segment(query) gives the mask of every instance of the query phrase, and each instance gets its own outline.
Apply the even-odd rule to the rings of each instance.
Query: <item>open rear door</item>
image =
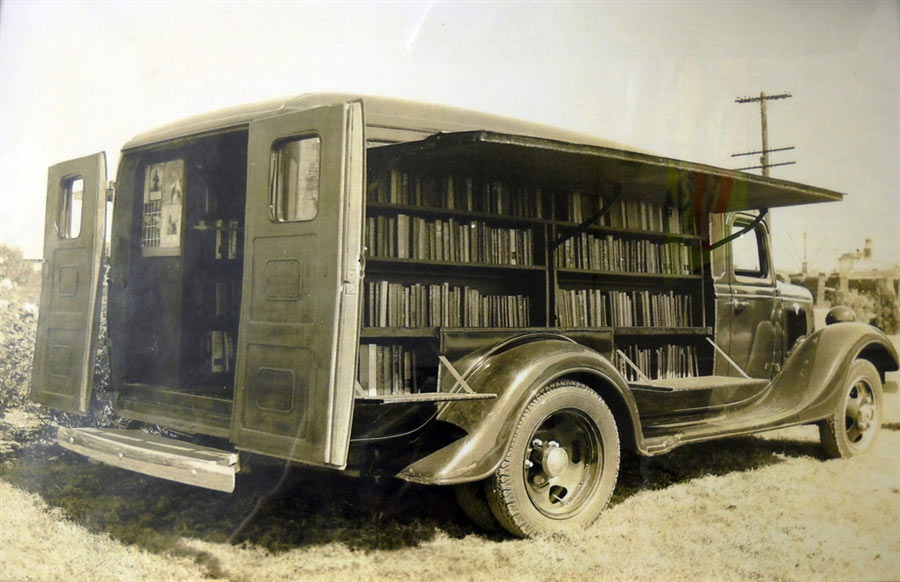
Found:
[[[31,399],[64,411],[86,413],[89,407],[100,312],[100,284],[105,226],[106,161],[104,152],[87,157],[58,164],[49,169],[45,222],[44,259],[39,317],[37,331],[31,391]]]
[[[364,134],[362,103],[355,102],[278,116],[251,123],[249,139],[244,270],[235,380],[233,440],[240,448],[306,463],[342,468],[346,466],[355,384],[355,366],[358,341],[361,244],[363,218]]]

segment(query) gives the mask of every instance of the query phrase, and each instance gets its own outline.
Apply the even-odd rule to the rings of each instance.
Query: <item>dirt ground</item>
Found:
[[[626,460],[612,504],[592,528],[569,536],[522,541],[480,532],[461,515],[448,489],[348,478],[335,472],[266,470],[240,476],[237,492],[229,495],[190,487],[90,463],[51,444],[55,424],[71,420],[30,405],[24,395],[34,322],[21,302],[0,303],[0,461],[0,580],[325,580],[900,580],[900,393],[886,394],[882,431],[872,451],[852,460],[824,460],[815,428],[799,427],[757,436],[684,447],[662,458]]]

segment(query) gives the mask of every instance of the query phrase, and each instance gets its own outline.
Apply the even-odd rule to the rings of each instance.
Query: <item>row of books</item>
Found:
[[[692,325],[692,298],[688,295],[670,293],[652,293],[648,291],[604,291],[597,289],[558,289],[556,298],[558,324],[563,327],[602,327],[606,326],[625,327],[638,326],[661,327],[688,327]]]
[[[699,376],[698,352],[696,346],[679,346],[670,344],[652,348],[644,348],[634,345],[623,346],[621,350],[641,371],[645,376],[651,379],[663,379]],[[622,357],[616,354],[616,364],[624,377],[629,381],[636,381],[640,379],[636,372]]]
[[[479,180],[469,175],[449,173],[442,174],[410,172],[394,168],[373,176],[369,181],[368,201],[373,203],[405,205],[451,210],[486,213],[525,218],[549,218],[545,209],[548,193],[540,187],[513,183],[502,180]],[[683,214],[677,203],[659,204],[642,200],[625,199],[620,201],[597,223],[601,226],[678,234],[695,234],[691,214]],[[581,223],[609,205],[609,200],[597,193],[574,190],[557,192],[557,196],[565,200],[564,212],[567,221]]]
[[[414,284],[408,285],[383,281],[375,281],[367,283],[366,294],[366,311],[364,321],[367,327],[391,327],[404,328],[427,327],[526,327],[530,325],[530,298],[523,295],[483,295],[479,290],[469,287],[452,286],[448,283],[438,284]]]
[[[360,345],[358,360],[358,382],[368,396],[419,393],[421,386],[416,351],[406,346],[396,344],[386,345],[366,343]],[[643,348],[632,344],[621,349],[632,363],[639,368],[644,376],[653,379],[662,379],[699,376],[699,366],[697,349],[693,346],[666,345],[653,348]],[[629,381],[637,381],[641,379],[637,372],[620,355],[616,353],[616,364],[621,374]]]
[[[568,239],[557,250],[556,257],[557,267],[615,272],[681,275],[690,275],[694,271],[693,257],[690,246],[683,242],[658,243],[647,240],[622,239],[611,235],[602,236],[585,233]]]
[[[641,200],[621,200],[596,223],[599,226],[678,234],[694,234],[691,220],[685,219],[677,207],[670,205],[663,205]],[[569,222],[581,223],[593,216],[609,205],[609,201],[597,194],[587,192],[573,191],[566,198],[565,216]]]
[[[486,213],[524,218],[544,218],[544,193],[540,187],[515,184],[500,180],[490,180],[480,181],[471,176],[452,174],[413,173],[397,169],[391,169],[370,182],[367,198],[370,203],[409,205],[441,209]]]
[[[374,396],[394,394],[407,394],[419,392],[419,384],[417,374],[417,359],[415,350],[399,345],[380,345],[379,344],[360,344],[358,360],[358,380],[361,386],[368,396]]]
[[[448,220],[428,220],[403,214],[392,216],[371,216],[367,218],[366,244],[369,256],[506,265],[522,265],[529,266],[534,264],[534,235],[532,229],[496,228],[479,221],[461,222],[452,218]]]

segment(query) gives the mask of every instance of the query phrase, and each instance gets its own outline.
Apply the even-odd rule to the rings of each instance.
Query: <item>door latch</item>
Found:
[[[361,275],[361,266],[359,262],[354,262],[349,268],[345,270],[342,283],[345,295],[355,295],[358,287]]]
[[[731,302],[733,308],[737,311],[747,308],[750,304],[749,300],[745,300],[741,299],[733,298]]]

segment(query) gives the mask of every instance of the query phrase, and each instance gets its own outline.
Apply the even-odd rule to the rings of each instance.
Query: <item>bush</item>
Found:
[[[20,249],[0,244],[0,281],[7,279],[16,285],[23,285],[27,283],[36,275],[31,263],[24,260],[23,255]]]
[[[880,281],[876,287],[875,300],[875,325],[888,334],[896,334],[900,329],[900,303],[897,296],[892,288],[884,281]]]
[[[836,292],[833,304],[847,306],[855,312],[857,321],[868,323],[877,327],[888,334],[896,334],[900,329],[900,307],[897,296],[885,282],[879,282],[873,292],[865,293],[854,289],[844,292],[840,291]]]

